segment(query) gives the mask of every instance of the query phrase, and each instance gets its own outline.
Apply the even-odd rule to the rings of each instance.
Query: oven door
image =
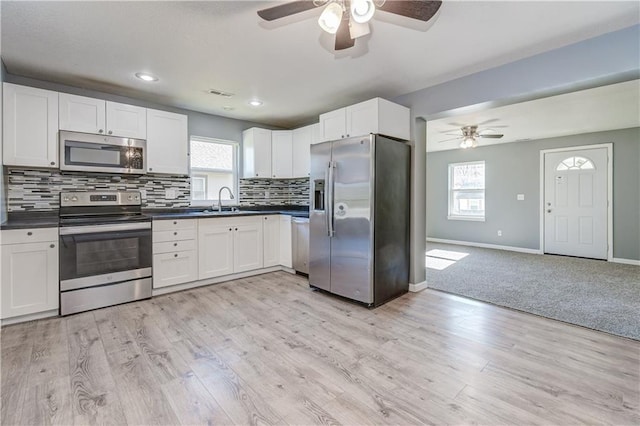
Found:
[[[76,289],[116,283],[151,276],[152,256],[151,222],[147,222],[137,223],[94,225],[86,226],[64,227],[60,228],[60,291],[66,291]]]

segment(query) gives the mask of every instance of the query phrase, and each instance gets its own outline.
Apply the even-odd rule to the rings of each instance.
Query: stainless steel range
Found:
[[[60,315],[66,315],[112,305],[148,298],[152,296],[152,244],[151,219],[141,214],[141,197],[139,191],[108,192],[61,192],[60,198]]]

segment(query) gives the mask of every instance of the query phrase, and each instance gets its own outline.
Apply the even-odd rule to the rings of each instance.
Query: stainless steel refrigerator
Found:
[[[406,142],[374,134],[311,145],[309,256],[309,282],[311,286],[372,306],[378,306],[408,291],[409,267],[410,156],[410,148]]]

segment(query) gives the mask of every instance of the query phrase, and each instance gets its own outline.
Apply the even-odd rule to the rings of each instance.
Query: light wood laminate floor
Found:
[[[373,311],[308,288],[305,278],[277,272],[66,317],[31,322],[2,328],[1,424],[5,425],[60,424],[445,424],[640,424],[639,399],[640,343],[551,320],[430,290],[405,295]]]

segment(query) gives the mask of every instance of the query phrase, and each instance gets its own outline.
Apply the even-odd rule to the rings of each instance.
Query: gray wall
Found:
[[[424,166],[426,153],[426,136],[423,119],[432,119],[439,116],[454,115],[458,109],[473,106],[465,110],[479,109],[514,103],[571,91],[640,78],[640,24],[550,51],[398,97],[391,100],[411,108],[412,130],[411,134],[412,152],[411,253],[412,257],[410,282],[416,284],[426,280],[424,261],[425,245],[426,189],[426,170]]]
[[[613,142],[613,193],[614,257],[640,260],[640,128],[634,128],[515,143],[492,145],[473,149],[432,152],[427,154],[427,237],[536,249],[540,249],[540,150]],[[485,180],[486,222],[456,221],[447,219],[448,201],[448,164],[468,161],[485,161]],[[525,201],[516,201],[516,194],[525,194]],[[497,230],[502,230],[502,237],[497,237]]]

